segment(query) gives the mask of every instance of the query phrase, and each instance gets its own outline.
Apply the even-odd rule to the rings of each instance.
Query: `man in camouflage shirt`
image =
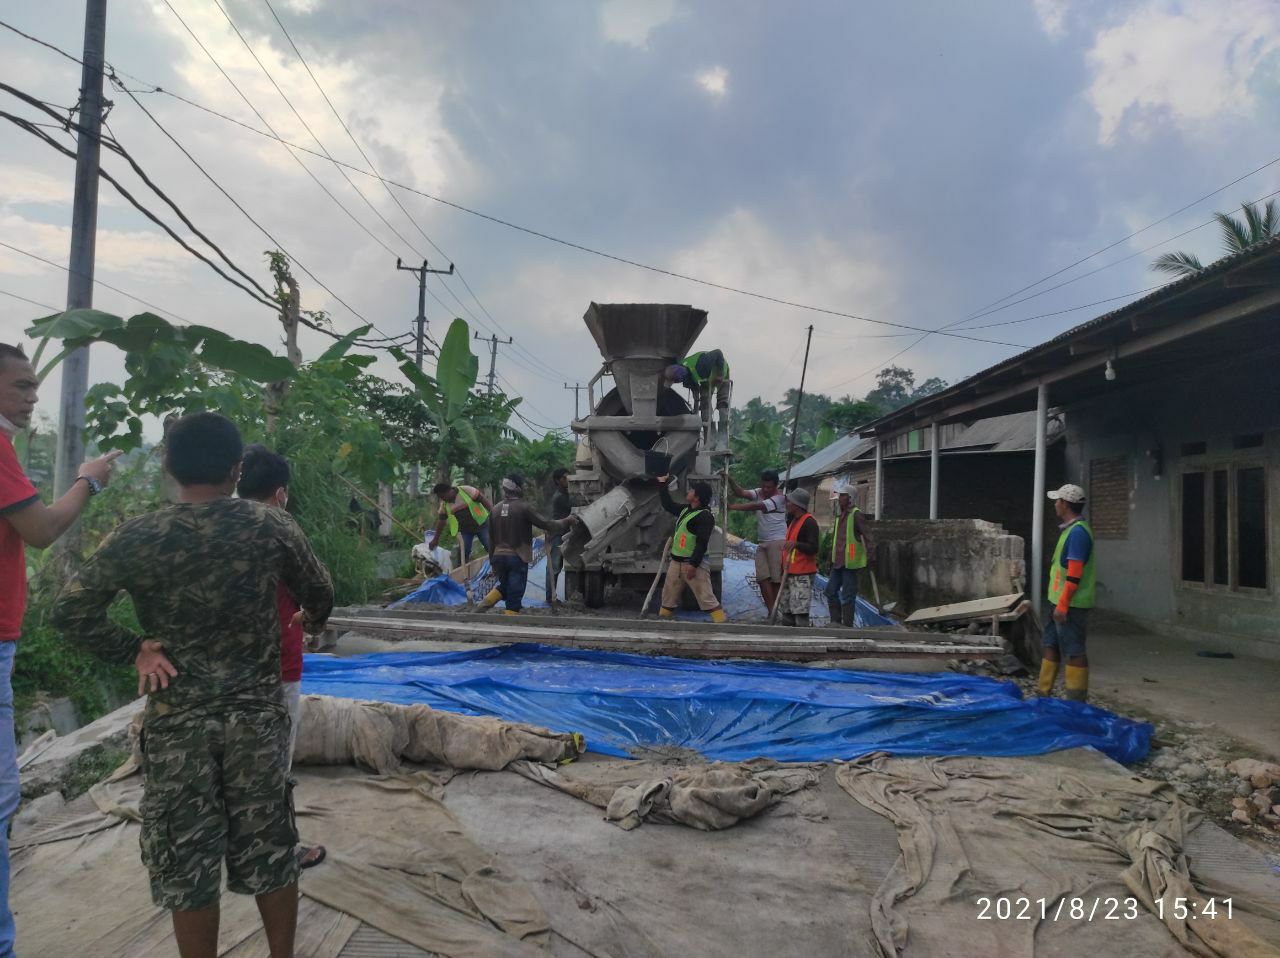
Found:
[[[286,513],[255,502],[230,498],[239,477],[242,443],[233,423],[217,414],[201,413],[178,420],[167,436],[165,466],[180,485],[179,504],[123,523],[65,586],[51,613],[55,627],[106,662],[137,663],[149,696],[143,721],[144,780],[141,846],[156,905],[170,909],[182,958],[216,956],[222,862],[225,858],[230,891],[257,896],[272,958],[292,956],[297,909],[296,829],[285,760],[289,721],[280,681],[280,627],[275,595],[281,581],[300,603],[308,632],[320,629],[332,609],[332,584],[303,533]],[[109,620],[107,610],[122,590],[131,596],[146,639]]]

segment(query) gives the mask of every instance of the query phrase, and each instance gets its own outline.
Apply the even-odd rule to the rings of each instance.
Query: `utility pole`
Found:
[[[103,80],[107,0],[86,0],[82,74],[79,103],[79,123],[67,294],[67,310],[92,307],[93,296],[100,147],[100,131],[104,105]],[[61,496],[76,480],[84,455],[85,402],[88,385],[89,347],[82,346],[69,354],[61,364],[62,374],[54,484],[54,497]],[[66,549],[74,542],[75,535],[61,539],[61,548]]]
[[[488,395],[492,396],[495,386],[496,364],[496,358],[498,346],[504,344],[512,344],[513,340],[510,336],[505,340],[499,340],[496,333],[489,337],[483,337],[477,332],[473,334],[473,339],[478,340],[487,340],[491,345],[491,358],[490,369],[488,375]]]
[[[447,270],[430,269],[428,261],[424,259],[421,267],[402,266],[401,258],[397,258],[396,269],[414,273],[418,280],[418,313],[416,319],[416,341],[415,362],[418,369],[422,371],[425,355],[429,352],[425,346],[425,333],[427,321],[425,315],[426,276],[430,274],[453,275],[454,269],[452,262]],[[415,461],[410,468],[410,486],[409,493],[411,498],[417,498],[419,491],[419,464]]]
[[[567,390],[571,390],[574,392],[575,400],[575,420],[580,419],[579,410],[579,394],[581,389],[586,388],[579,384],[572,385],[565,383],[563,387]]]

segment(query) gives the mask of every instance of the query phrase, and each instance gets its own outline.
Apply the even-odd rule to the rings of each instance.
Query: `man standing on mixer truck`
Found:
[[[675,504],[668,489],[669,475],[658,476],[660,501],[667,512],[678,517],[670,548],[671,559],[663,586],[659,618],[672,618],[686,584],[693,593],[701,610],[709,613],[712,622],[721,623],[726,622],[726,615],[714,593],[708,569],[704,560],[715,526],[714,516],[710,509],[713,494],[710,484],[704,481],[695,481],[688,484],[685,506]]]
[[[711,391],[715,390],[715,406],[719,418],[714,440],[715,451],[728,452],[728,424],[732,385],[729,366],[721,350],[715,349],[690,354],[680,363],[667,366],[663,375],[663,385],[669,388],[675,383],[680,383],[693,392],[698,400],[698,408],[705,422],[710,423],[711,416],[710,405]]]

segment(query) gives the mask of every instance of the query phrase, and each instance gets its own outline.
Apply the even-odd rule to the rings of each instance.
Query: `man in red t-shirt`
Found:
[[[21,349],[0,343],[0,958],[9,958],[13,955],[14,927],[8,904],[9,875],[8,824],[20,801],[19,778],[16,755],[11,675],[26,605],[27,591],[25,545],[43,549],[59,539],[82,513],[90,498],[107,484],[117,452],[80,465],[79,478],[52,506],[45,506],[39,494],[22,469],[13,446],[13,436],[29,426],[37,399],[39,381],[36,372]]]
[[[291,767],[300,716],[300,690],[303,667],[304,632],[300,606],[282,582],[277,587],[276,601],[281,627],[281,680],[291,721],[287,765]],[[245,449],[237,491],[239,498],[255,500],[284,510],[287,506],[290,468],[286,459],[259,444],[252,444]],[[299,865],[307,869],[324,861],[326,852],[324,846],[300,846],[297,851]]]

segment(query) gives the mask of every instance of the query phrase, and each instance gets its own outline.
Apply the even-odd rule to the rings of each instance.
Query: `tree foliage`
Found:
[[[1219,227],[1223,255],[1228,255],[1242,251],[1255,244],[1280,235],[1280,215],[1275,200],[1268,200],[1265,204],[1245,202],[1241,204],[1242,218],[1238,219],[1230,213],[1216,212],[1214,218]],[[1205,265],[1196,254],[1181,251],[1176,251],[1163,254],[1155,259],[1150,267],[1154,270],[1178,277],[1192,275],[1204,269]]]

